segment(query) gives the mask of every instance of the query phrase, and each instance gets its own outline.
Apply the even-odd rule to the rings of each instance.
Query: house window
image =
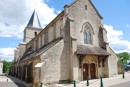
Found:
[[[91,32],[89,27],[86,25],[84,28],[84,44],[92,44]]]

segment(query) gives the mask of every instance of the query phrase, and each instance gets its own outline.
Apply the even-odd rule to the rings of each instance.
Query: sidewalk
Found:
[[[125,75],[125,79],[122,78],[122,74],[118,75],[113,76],[115,77],[107,78],[103,78],[103,83],[104,87],[108,87],[122,83],[124,83],[130,81],[130,73],[126,72]],[[87,85],[87,81],[76,82],[76,87],[100,87],[100,79],[97,79],[93,80],[89,80],[89,86],[85,86]],[[74,85],[72,84],[54,84],[56,85],[46,86],[45,85],[42,87],[74,87]]]

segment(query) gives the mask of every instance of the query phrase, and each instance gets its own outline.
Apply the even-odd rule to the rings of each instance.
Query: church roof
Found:
[[[100,55],[105,56],[107,56],[111,54],[109,53],[105,50],[102,49],[102,48],[92,45],[78,45],[76,54],[85,55],[97,55],[102,56]]]
[[[30,27],[41,28],[41,25],[36,11],[34,10],[30,19],[27,25],[27,27]]]
[[[62,40],[62,38],[58,38],[56,39],[50,43],[41,47],[40,49],[32,53],[31,51],[33,50],[32,47],[28,48],[25,52],[25,53],[20,60],[20,61],[24,61],[29,59],[36,58],[36,56],[39,56],[46,52],[48,50]]]

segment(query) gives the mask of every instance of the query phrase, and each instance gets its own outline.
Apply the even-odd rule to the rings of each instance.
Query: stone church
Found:
[[[10,74],[20,79],[29,83],[33,83],[33,85],[37,87],[38,86],[40,82],[47,83],[56,83],[69,82],[74,80],[78,81],[85,80],[88,78],[91,79],[95,79],[101,77],[99,76],[106,77],[110,77],[114,75],[118,74],[117,63],[118,59],[115,53],[109,46],[109,44],[107,38],[107,32],[102,23],[103,19],[103,18],[97,10],[93,4],[91,0],[75,0],[75,1],[68,5],[64,5],[64,10],[55,18],[43,29],[40,24],[40,20],[37,15],[36,11],[34,11],[24,31],[24,37],[23,42],[19,44],[15,51],[14,62],[13,66],[10,71]]]

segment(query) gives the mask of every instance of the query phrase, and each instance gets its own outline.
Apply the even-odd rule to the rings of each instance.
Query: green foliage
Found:
[[[117,55],[119,59],[119,63],[120,62],[124,64],[127,64],[127,61],[130,60],[130,54],[127,52],[121,52],[123,53],[118,53]]]
[[[3,62],[3,71],[4,73],[9,71],[10,67],[12,66],[12,62],[4,61]]]

